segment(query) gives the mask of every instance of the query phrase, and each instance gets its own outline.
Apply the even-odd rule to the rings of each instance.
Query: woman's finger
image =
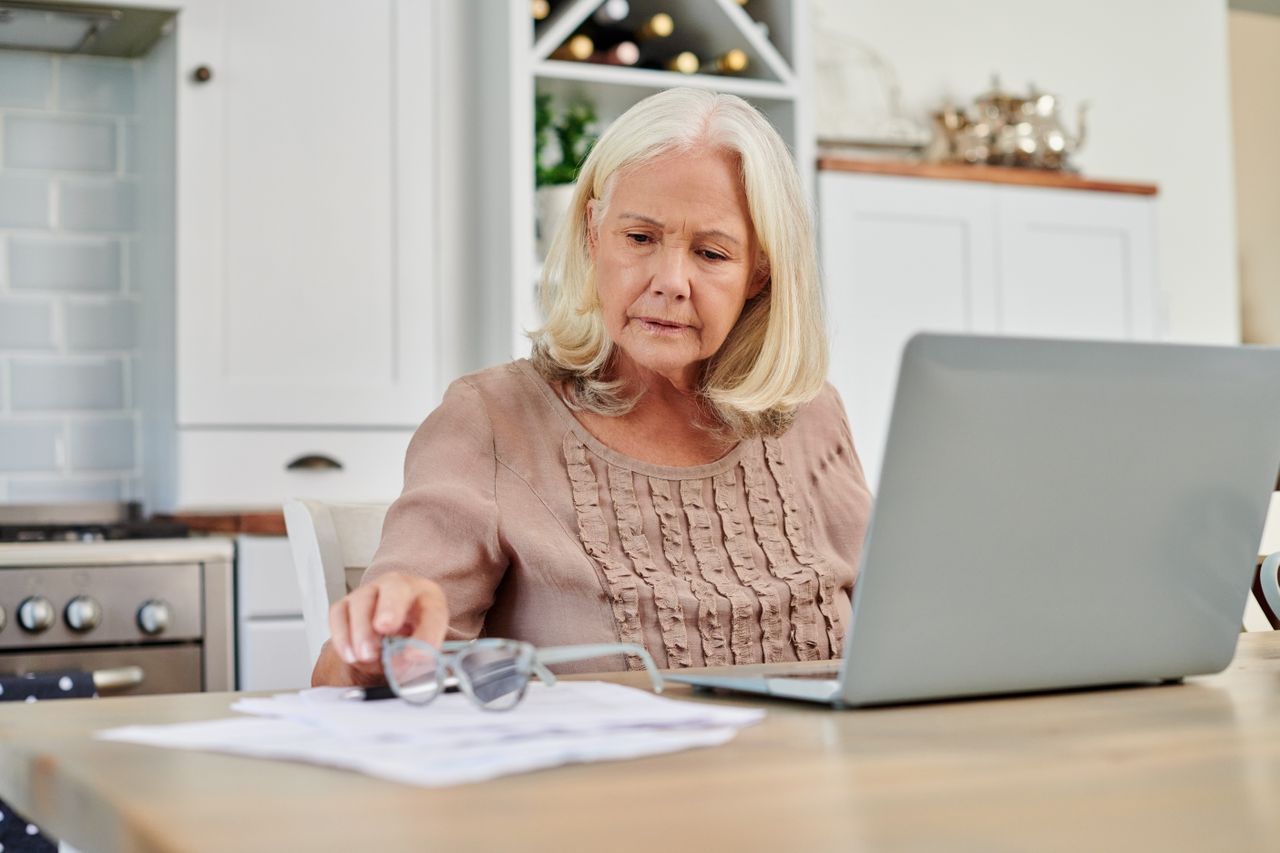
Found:
[[[449,615],[446,601],[442,589],[435,582],[425,581],[418,588],[414,597],[415,623],[412,636],[439,647],[446,635]]]
[[[381,636],[388,636],[404,633],[403,628],[408,620],[411,608],[415,602],[415,597],[411,582],[399,575],[387,575],[375,582],[379,592],[372,620],[373,629]]]
[[[350,647],[357,663],[364,664],[376,662],[379,658],[380,639],[375,632],[372,624],[374,608],[380,595],[380,587],[375,584],[356,589],[346,597],[348,614],[350,637]]]
[[[329,610],[330,642],[335,653],[346,663],[350,665],[356,662],[351,645],[347,604],[349,600],[345,597],[332,605]]]

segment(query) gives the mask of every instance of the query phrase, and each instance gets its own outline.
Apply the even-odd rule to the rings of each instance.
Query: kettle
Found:
[[[1028,96],[1015,95],[1001,89],[997,78],[993,78],[992,90],[976,98],[972,108],[964,112],[949,104],[933,114],[935,137],[928,153],[930,161],[998,165],[1076,171],[1067,159],[1082,146],[1085,138],[1087,104],[1079,107],[1076,135],[1071,135],[1059,115],[1059,99],[1054,95],[1042,92],[1032,85]]]

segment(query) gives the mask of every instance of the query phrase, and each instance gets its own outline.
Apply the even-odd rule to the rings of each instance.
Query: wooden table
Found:
[[[70,843],[86,850],[646,850],[917,850],[1280,849],[1280,634],[1245,634],[1230,670],[1181,685],[844,712],[770,701],[767,720],[723,747],[617,763],[572,766],[452,789],[419,789],[318,767],[93,741],[92,730],[132,723],[160,723],[226,716],[231,694],[123,698],[0,706],[0,795]]]

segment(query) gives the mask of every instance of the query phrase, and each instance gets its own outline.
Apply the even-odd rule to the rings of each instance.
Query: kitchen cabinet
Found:
[[[276,507],[292,496],[389,501],[399,493],[404,450],[414,429],[438,402],[445,378],[461,372],[449,355],[459,337],[456,305],[441,286],[441,263],[461,226],[440,218],[440,150],[449,148],[457,105],[446,116],[437,46],[457,33],[437,26],[445,4],[407,0],[374,0],[354,6],[334,0],[183,0],[175,29],[142,62],[138,149],[140,240],[129,257],[141,283],[140,350],[132,385],[144,414],[142,448],[148,506],[165,512],[215,506]]]
[[[242,535],[236,536],[236,590],[237,681],[239,690],[288,690],[309,687],[313,664],[306,639],[300,592],[287,537]]]
[[[433,263],[436,215],[432,187],[434,69],[430,59],[435,4],[407,0],[369,0],[356,5],[335,0],[189,0],[181,13],[178,34],[176,276],[177,421],[181,428],[227,427],[406,428],[416,426],[438,398],[436,325],[441,322]]]
[[[1151,341],[1161,335],[1163,308],[1155,280],[1155,187],[1088,182],[1089,189],[1060,179],[1057,186],[1034,186],[920,176],[905,166],[898,175],[855,171],[865,164],[824,161],[831,167],[819,169],[819,236],[831,340],[831,380],[842,395],[869,483],[877,483],[902,347],[914,332],[926,331]],[[885,171],[882,164],[866,164],[867,170]],[[982,170],[996,179],[1003,170]]]
[[[691,86],[739,95],[758,107],[792,148],[806,187],[812,187],[814,154],[810,86],[808,10],[801,0],[754,0],[745,6],[733,0],[671,0],[661,3],[633,0],[620,28],[633,30],[656,13],[668,13],[675,27],[670,37],[643,43],[658,60],[688,50],[700,58],[705,69],[731,49],[741,50],[749,62],[745,71],[732,75],[701,72],[688,74],[658,69],[602,64],[553,58],[555,52],[602,8],[602,0],[568,0],[552,4],[548,18],[533,21],[528,0],[477,0],[458,6],[472,19],[462,27],[471,34],[463,43],[474,45],[484,55],[471,84],[475,121],[485,132],[476,139],[476,154],[487,159],[487,167],[477,184],[484,209],[490,212],[485,230],[495,229],[501,238],[486,242],[473,267],[495,290],[486,297],[487,317],[496,324],[484,346],[492,361],[528,355],[529,343],[525,333],[541,324],[535,297],[540,260],[535,256],[533,116],[534,94],[552,95],[556,111],[581,101],[596,109],[599,130],[641,99],[673,86]]]

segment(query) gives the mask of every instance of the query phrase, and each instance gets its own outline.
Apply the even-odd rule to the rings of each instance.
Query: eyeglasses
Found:
[[[411,704],[424,705],[429,703],[453,683],[483,710],[503,711],[512,709],[523,699],[532,674],[549,686],[556,684],[556,678],[546,666],[619,654],[635,655],[644,663],[655,692],[662,692],[663,683],[652,658],[642,646],[626,643],[592,644],[538,648],[526,642],[506,639],[488,638],[465,642],[446,642],[439,648],[412,637],[384,637],[382,645],[383,669],[393,693]]]

